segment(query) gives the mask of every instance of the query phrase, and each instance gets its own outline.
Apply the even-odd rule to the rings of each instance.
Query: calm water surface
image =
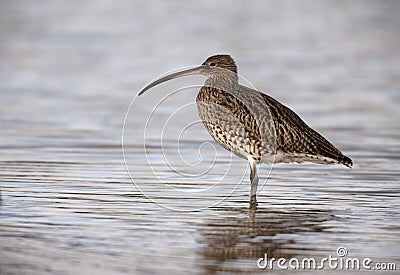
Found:
[[[224,2],[225,10],[220,10],[213,2],[185,3],[179,1],[142,3],[134,2],[115,5],[114,1],[47,1],[35,2],[9,1],[2,4],[0,15],[0,178],[1,185],[0,220],[0,274],[153,273],[179,273],[258,272],[257,259],[264,256],[290,258],[337,256],[336,248],[345,246],[349,257],[371,258],[374,262],[395,263],[400,270],[400,185],[400,110],[400,70],[399,3],[395,1],[321,1],[317,3],[292,1]],[[232,156],[215,145],[204,128],[198,122],[194,101],[196,88],[170,96],[151,113],[156,104],[173,89],[204,81],[201,77],[169,83],[140,98],[135,97],[140,88],[159,74],[175,68],[202,62],[206,56],[225,51],[235,56],[241,73],[254,85],[292,108],[355,161],[354,168],[305,164],[262,165],[259,169],[262,183],[257,210],[248,210],[249,172],[245,161]],[[124,118],[130,101],[134,99],[125,122],[124,143],[125,162],[121,145]]]

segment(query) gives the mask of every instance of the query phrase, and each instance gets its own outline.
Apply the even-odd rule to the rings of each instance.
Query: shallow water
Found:
[[[1,197],[0,212],[0,274],[141,273],[174,273],[258,272],[257,259],[267,254],[269,258],[337,257],[337,248],[346,247],[349,257],[371,258],[374,262],[395,263],[400,269],[400,230],[399,199],[400,157],[399,92],[400,39],[397,33],[400,25],[398,1],[321,1],[316,4],[295,1],[223,2],[223,11],[210,2],[188,3],[174,2],[127,3],[116,5],[111,1],[86,1],[73,3],[61,1],[24,2],[7,1],[0,10],[0,121],[2,130],[0,164]],[[254,85],[292,108],[354,161],[354,168],[308,164],[260,165],[261,183],[257,210],[248,209],[249,173],[246,162],[217,147],[198,120],[194,103],[197,87],[170,95],[170,91],[187,85],[202,84],[202,77],[178,80],[158,87],[138,99],[134,97],[142,86],[159,74],[175,68],[202,62],[205,57],[218,52],[227,52],[236,57],[240,73]],[[154,109],[158,101],[168,95],[167,99]],[[124,122],[126,111],[134,98],[131,106]]]

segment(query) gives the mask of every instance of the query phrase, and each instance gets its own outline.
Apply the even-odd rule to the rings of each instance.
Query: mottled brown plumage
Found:
[[[311,128],[293,111],[268,95],[241,85],[238,82],[237,68],[233,59],[228,55],[215,55],[208,58],[201,66],[166,76],[146,86],[140,93],[141,94],[148,89],[162,82],[186,75],[197,74],[202,74],[208,77],[196,98],[199,115],[211,136],[222,146],[226,149],[243,158],[248,159],[251,169],[251,193],[252,203],[255,204],[258,179],[256,168],[256,164],[262,162],[270,163],[275,162],[302,162],[307,161],[317,163],[339,163],[351,167],[352,160],[344,155],[321,135]]]

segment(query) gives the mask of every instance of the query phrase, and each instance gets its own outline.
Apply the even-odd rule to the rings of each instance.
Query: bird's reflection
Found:
[[[317,210],[300,210],[286,211],[266,209],[220,208],[213,209],[220,215],[205,221],[204,226],[200,231],[200,236],[197,241],[203,246],[200,252],[201,264],[207,273],[212,273],[220,271],[227,271],[240,272],[245,270],[229,263],[241,260],[254,260],[254,264],[253,268],[257,268],[256,261],[267,253],[269,258],[274,257],[277,259],[281,257],[288,259],[295,256],[287,251],[295,249],[300,251],[305,249],[301,247],[296,248],[296,239],[299,234],[306,232],[320,232],[328,227],[321,227],[322,222],[332,219],[334,217],[330,212]]]

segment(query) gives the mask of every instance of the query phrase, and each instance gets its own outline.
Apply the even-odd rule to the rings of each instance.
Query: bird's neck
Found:
[[[237,74],[233,73],[231,74],[217,74],[209,76],[203,85],[211,88],[215,88],[221,90],[232,89],[238,86],[238,78]]]

